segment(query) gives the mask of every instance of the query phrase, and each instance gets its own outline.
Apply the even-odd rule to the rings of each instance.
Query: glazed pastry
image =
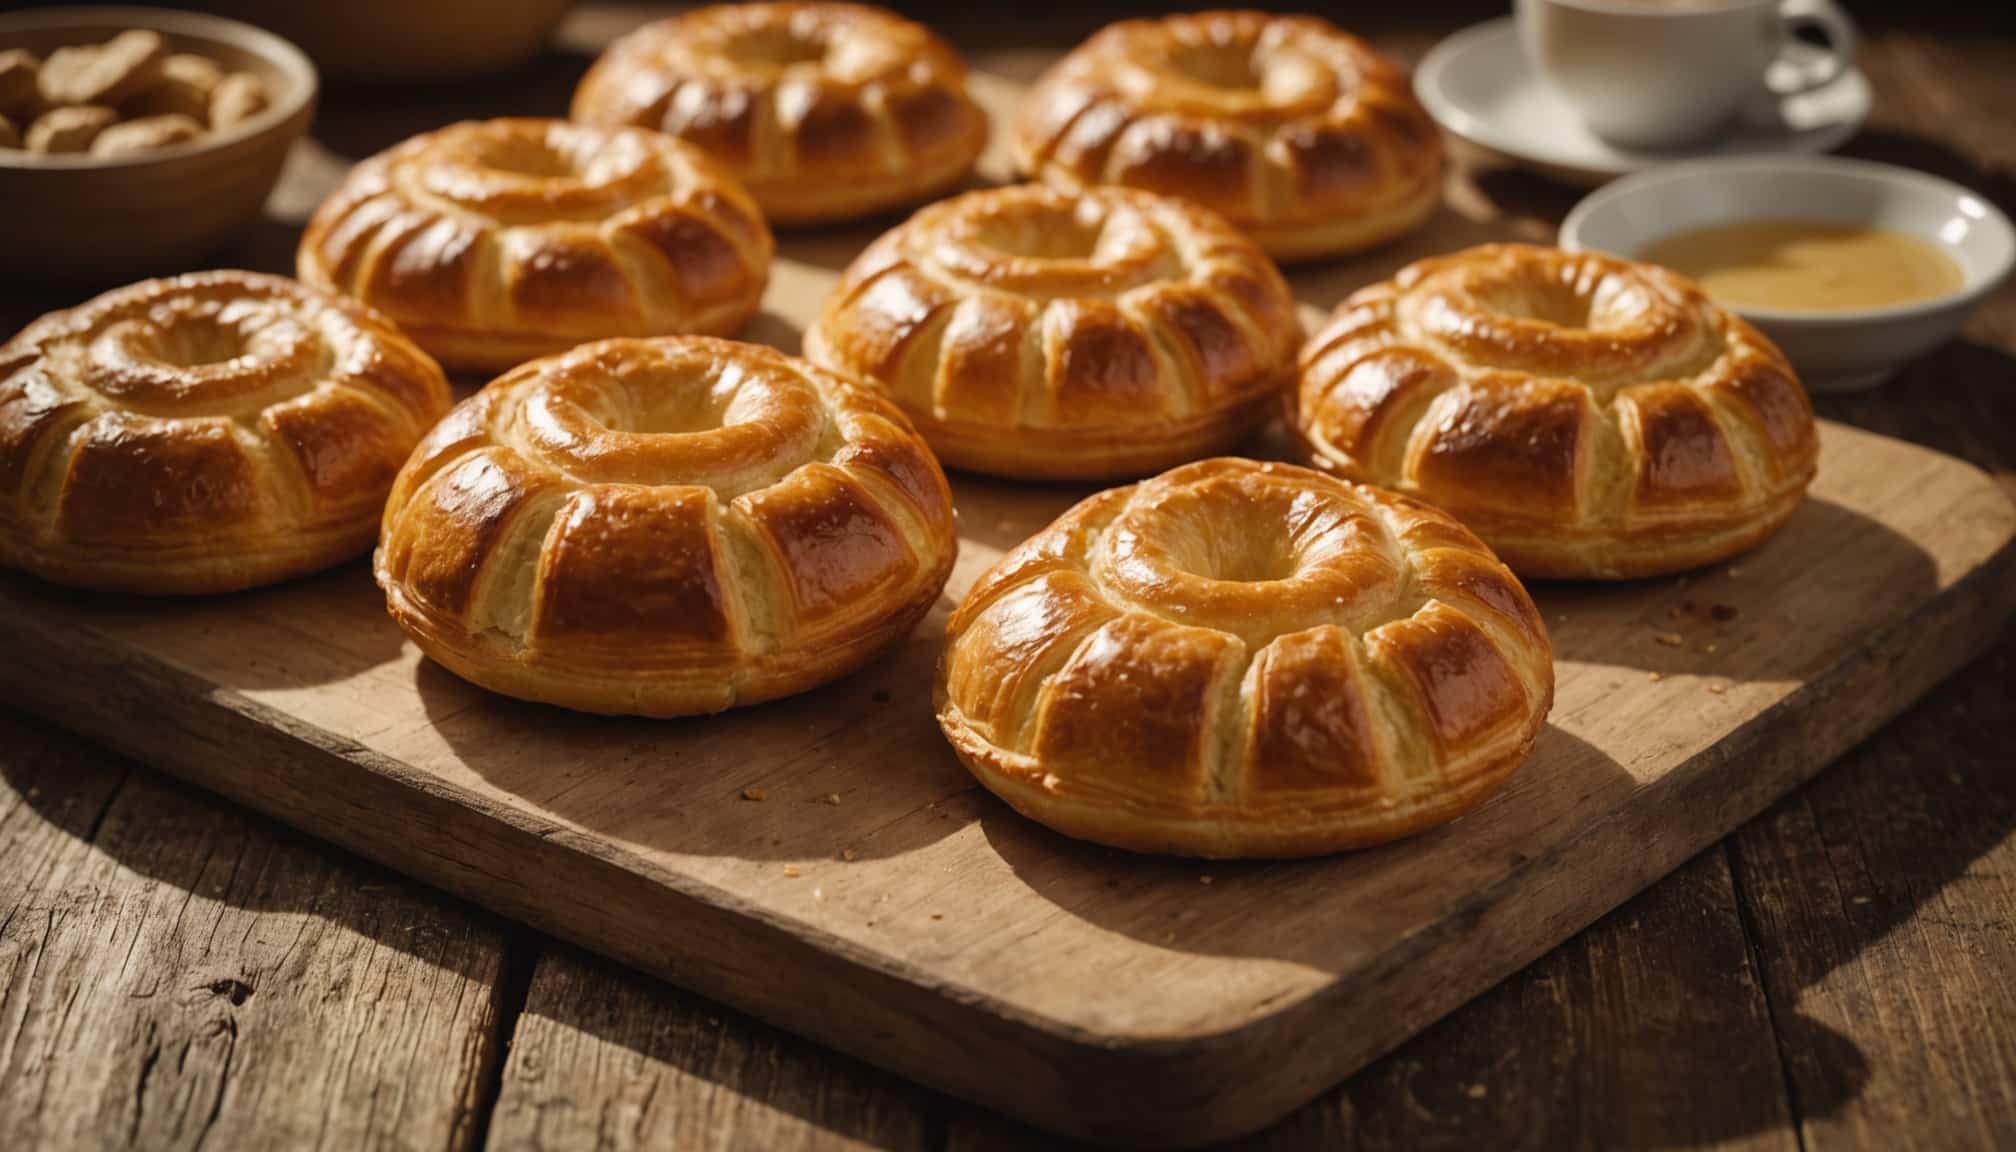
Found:
[[[1292,378],[1299,330],[1288,286],[1262,251],[1219,217],[1185,202],[1118,188],[1096,188],[1077,195],[1033,185],[974,192],[927,207],[873,244],[851,266],[806,338],[807,355],[817,363],[874,381],[894,395],[948,466],[1027,480],[1129,478],[1229,448],[1274,410],[1274,397]]]
[[[1415,98],[1406,76],[1364,42],[1315,17],[1242,12],[1213,12],[1116,23],[1095,35],[1048,71],[1028,98],[1016,125],[1015,151],[1023,172],[1067,189],[1114,183],[1186,197],[1219,212],[1282,260],[1301,260],[1364,250],[1424,223],[1439,202],[1441,148],[1438,130]]]
[[[733,178],[698,150],[661,134],[637,129],[597,129],[555,120],[507,119],[462,123],[415,137],[359,164],[310,220],[296,257],[302,280],[337,289],[380,309],[452,371],[495,371],[590,340],[610,336],[732,332],[754,311],[766,283],[774,243],[755,206]]]
[[[706,7],[647,25],[612,45],[587,73],[573,97],[572,118],[595,125],[639,125],[672,133],[706,149],[741,178],[773,224],[792,225],[856,218],[928,198],[962,180],[986,143],[987,119],[967,94],[965,68],[953,51],[929,30],[878,7],[840,3],[753,3]]]
[[[1067,834],[1131,850],[1224,858],[1314,855],[1386,841],[1449,821],[1497,789],[1530,752],[1553,699],[1552,653],[1542,622],[1524,589],[1473,535],[1445,515],[1409,499],[1290,465],[1221,458],[1186,465],[1139,484],[1093,495],[1010,553],[976,583],[950,621],[935,698],[940,724],[960,758],[982,783],[1026,815]]]
[[[141,593],[184,594],[219,592],[270,583],[340,563],[369,549],[392,478],[424,432],[449,408],[450,392],[439,368],[382,318],[355,304],[278,277],[239,272],[208,272],[134,284],[34,322],[0,350],[0,562],[57,583]]]
[[[461,676],[494,692],[591,712],[665,716],[706,713],[802,691],[847,672],[909,631],[934,602],[949,573],[956,547],[949,489],[933,457],[896,408],[850,382],[765,347],[705,338],[605,341],[520,366],[463,403],[429,435],[402,471],[387,506],[375,570],[393,616],[427,655]]]
[[[1418,495],[1454,513],[1527,577],[1628,578],[1671,572],[1714,562],[1754,545],[1779,527],[1800,503],[1817,467],[1817,433],[1808,398],[1784,355],[1751,325],[1714,303],[1690,280],[1656,266],[1524,245],[1491,245],[1423,261],[1349,298],[1305,348],[1289,421],[1313,464]]]

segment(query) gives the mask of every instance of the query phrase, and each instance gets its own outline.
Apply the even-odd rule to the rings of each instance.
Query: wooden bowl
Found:
[[[158,31],[174,50],[208,55],[227,68],[260,74],[273,94],[272,106],[246,122],[188,143],[132,157],[94,158],[87,155],[34,156],[17,150],[0,150],[0,218],[7,222],[6,258],[0,261],[0,280],[106,285],[162,272],[192,270],[242,226],[257,218],[292,145],[312,120],[318,84],[316,71],[305,55],[287,41],[252,26],[214,16],[136,7],[41,8],[0,16],[0,48],[26,48],[44,56],[59,46],[102,42],[128,28]]]
[[[575,0],[192,0],[198,7],[259,22],[300,44],[328,78],[376,82],[425,82],[467,78],[493,73],[532,57],[542,49]]]

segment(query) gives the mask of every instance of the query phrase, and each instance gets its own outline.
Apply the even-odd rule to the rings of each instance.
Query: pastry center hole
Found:
[[[162,331],[154,352],[161,362],[180,368],[190,369],[226,363],[251,354],[251,349],[244,331],[239,325],[223,323],[213,316],[188,316]]]
[[[1182,544],[1172,551],[1171,559],[1184,571],[1209,580],[1232,583],[1254,583],[1280,581],[1295,577],[1302,565],[1302,556],[1287,521],[1272,508],[1254,509],[1252,517],[1205,514],[1205,509],[1192,509],[1187,523],[1175,534]]]
[[[1492,286],[1480,295],[1480,302],[1489,310],[1508,317],[1537,321],[1562,328],[1585,329],[1592,326],[1593,296],[1573,285],[1550,279],[1536,282]]]
[[[764,403],[765,389],[750,386],[739,372],[730,370],[701,376],[677,372],[635,375],[624,382],[623,402],[604,415],[604,423],[613,430],[640,435],[683,435],[702,434],[757,419]]]
[[[1106,231],[1105,221],[1085,218],[1066,205],[1023,212],[998,215],[987,220],[980,227],[977,238],[982,245],[1008,257],[1049,261],[1093,261],[1100,255]]]
[[[1254,91],[1263,87],[1263,77],[1254,60],[1251,45],[1239,43],[1187,44],[1179,46],[1172,54],[1171,62],[1178,73],[1193,82],[1210,87],[1236,91]]]
[[[727,55],[742,62],[782,68],[797,64],[820,62],[826,57],[827,45],[823,39],[786,27],[771,26],[748,30],[732,38],[727,45]]]
[[[484,142],[478,152],[477,161],[485,168],[515,175],[544,179],[573,178],[580,173],[574,156],[545,139],[513,137],[497,137]]]

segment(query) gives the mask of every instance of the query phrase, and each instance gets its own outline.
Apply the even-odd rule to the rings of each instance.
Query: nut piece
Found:
[[[162,64],[168,54],[164,39],[150,30],[127,30],[102,45],[66,47],[55,50],[44,64],[38,77],[43,98],[52,104],[96,104],[115,105],[135,97],[160,80]]]
[[[269,106],[270,95],[265,82],[256,74],[244,72],[230,74],[219,83],[212,94],[209,107],[209,123],[212,130],[222,131],[257,115]]]
[[[41,62],[33,53],[19,49],[0,50],[0,115],[30,119],[39,101],[38,78]]]
[[[135,98],[122,110],[130,117],[181,115],[203,122],[208,122],[210,98],[225,74],[221,66],[209,58],[198,55],[183,53],[168,56],[162,64],[160,81]]]
[[[27,134],[26,141],[29,152],[47,154],[85,152],[99,134],[116,122],[118,116],[111,108],[92,105],[53,108],[35,120]]]
[[[23,145],[18,130],[12,121],[0,114],[0,148],[9,149],[19,149]]]
[[[199,138],[203,133],[202,125],[191,117],[173,114],[137,119],[113,125],[98,135],[91,147],[93,157],[114,157],[150,151]]]

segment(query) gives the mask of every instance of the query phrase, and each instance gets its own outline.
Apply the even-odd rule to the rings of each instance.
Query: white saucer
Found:
[[[1829,85],[1792,97],[1774,98],[1748,113],[1722,138],[1700,146],[1670,151],[1633,150],[1612,146],[1591,134],[1572,107],[1527,64],[1513,18],[1505,18],[1470,27],[1440,42],[1422,60],[1415,74],[1415,91],[1431,115],[1451,133],[1469,142],[1573,182],[1594,183],[1681,160],[1733,155],[1822,153],[1851,138],[1866,122],[1872,102],[1871,89],[1861,70],[1852,67]]]

